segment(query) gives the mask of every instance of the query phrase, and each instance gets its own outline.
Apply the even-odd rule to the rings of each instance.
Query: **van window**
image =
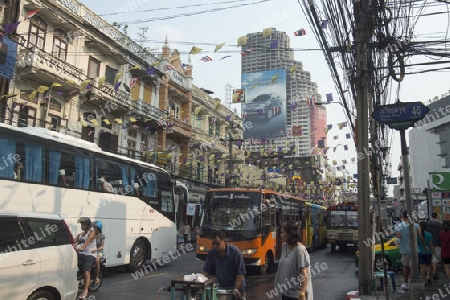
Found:
[[[24,238],[24,235],[19,225],[17,217],[0,217],[0,250],[1,254],[13,252],[22,250],[20,243]]]
[[[28,232],[29,237],[28,242],[32,248],[40,248],[44,247],[65,245],[71,243],[70,237],[62,221],[58,220],[51,219],[29,218],[24,218],[24,227]]]

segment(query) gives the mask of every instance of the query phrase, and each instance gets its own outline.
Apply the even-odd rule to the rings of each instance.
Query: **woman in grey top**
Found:
[[[277,294],[282,294],[282,300],[292,300],[296,299],[303,300],[313,300],[313,292],[310,271],[310,258],[305,246],[301,242],[298,225],[293,222],[286,222],[281,225],[281,238],[283,242],[281,258],[280,258],[277,272],[274,283],[274,289],[277,290]]]

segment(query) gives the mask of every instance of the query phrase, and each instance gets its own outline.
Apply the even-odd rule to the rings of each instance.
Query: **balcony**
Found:
[[[168,121],[168,128],[166,132],[168,138],[175,140],[179,140],[190,139],[192,135],[192,126],[188,123],[180,120],[171,115]]]
[[[86,100],[83,103],[83,105],[87,105],[99,107],[105,107],[105,111],[119,116],[130,111],[132,108],[130,93],[120,90],[115,91],[114,87],[108,83],[99,88],[95,86],[98,83],[94,83],[93,89],[81,91]],[[112,104],[116,104],[113,106]]]
[[[83,71],[67,62],[55,57],[52,55],[38,48],[34,48],[32,49],[23,49],[19,51],[17,58],[16,69],[22,79],[27,79],[40,84],[46,85],[52,82],[73,82],[73,85],[65,84],[58,88],[59,90],[66,91],[72,90],[80,85],[82,81],[87,78]]]
[[[131,105],[132,111],[131,113],[133,117],[142,119],[151,119],[158,120],[165,119],[166,115],[167,115],[167,111],[163,110],[161,110],[147,103],[140,99],[133,101],[131,101]]]

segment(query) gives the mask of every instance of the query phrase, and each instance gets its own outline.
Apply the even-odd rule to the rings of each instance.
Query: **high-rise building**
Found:
[[[242,111],[244,130],[244,139],[246,139],[246,148],[252,152],[259,151],[263,147],[271,151],[286,152],[287,149],[294,156],[310,155],[312,151],[310,109],[316,101],[320,101],[321,97],[317,90],[317,84],[311,81],[310,72],[304,70],[301,62],[294,59],[294,50],[290,48],[290,40],[288,34],[273,29],[269,31],[250,33],[242,40],[241,65],[241,88],[246,90],[245,103],[242,103]]]

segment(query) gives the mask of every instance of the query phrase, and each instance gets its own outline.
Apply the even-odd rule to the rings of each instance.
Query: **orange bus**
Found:
[[[246,268],[255,268],[263,275],[270,271],[280,258],[281,252],[280,223],[286,220],[291,220],[299,223],[302,229],[302,235],[306,245],[307,227],[308,219],[316,220],[315,213],[307,213],[308,209],[315,212],[316,206],[307,206],[307,202],[298,198],[282,195],[271,190],[240,188],[224,188],[222,189],[214,189],[207,191],[203,205],[200,226],[200,234],[197,239],[197,248],[196,257],[201,260],[205,260],[208,252],[211,248],[211,233],[213,229],[219,229],[225,231],[226,242],[234,245],[242,251]],[[311,242],[314,246],[314,237],[311,237]],[[325,214],[319,213],[321,219]],[[325,224],[322,218],[323,229]],[[326,246],[325,232],[324,240]]]

